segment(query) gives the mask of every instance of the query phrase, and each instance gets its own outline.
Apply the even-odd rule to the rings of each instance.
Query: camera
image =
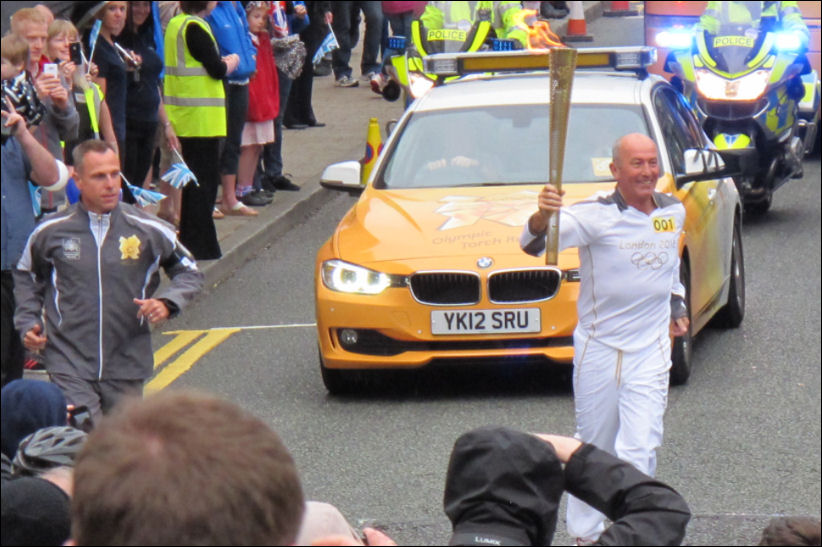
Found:
[[[4,117],[1,123],[0,121],[0,128],[2,131],[2,140],[4,144],[6,139],[11,135],[11,128],[6,126],[5,119]],[[3,112],[10,112],[7,105],[6,86],[4,81],[2,88],[2,100],[0,103],[0,107]]]
[[[93,425],[92,416],[87,406],[81,405],[69,410],[69,417],[68,421],[69,425],[88,433],[93,429]]]
[[[46,113],[46,106],[38,99],[33,83],[25,71],[14,78],[2,81],[2,92],[3,96],[2,107],[4,111],[11,111],[8,107],[7,101],[11,103],[18,114],[20,114],[26,121],[27,126],[31,127],[39,124],[43,119]]]

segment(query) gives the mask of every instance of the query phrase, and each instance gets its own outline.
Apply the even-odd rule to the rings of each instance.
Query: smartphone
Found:
[[[78,67],[82,65],[83,61],[82,42],[74,42],[70,44],[70,60]]]
[[[57,76],[59,77],[59,72],[57,63],[47,63],[43,65],[43,73],[46,74]]]

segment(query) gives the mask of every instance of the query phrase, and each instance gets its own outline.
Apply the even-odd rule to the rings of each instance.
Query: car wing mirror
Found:
[[[720,151],[712,149],[687,149],[683,152],[684,166],[684,174],[678,175],[676,179],[677,187],[681,187],[688,182],[713,179],[729,176],[734,176],[739,174],[739,163],[734,161],[729,162]]]
[[[353,194],[358,194],[362,192],[365,186],[361,182],[361,171],[362,167],[359,161],[346,161],[333,164],[326,167],[321,176],[320,181],[321,186],[330,189],[343,191]]]

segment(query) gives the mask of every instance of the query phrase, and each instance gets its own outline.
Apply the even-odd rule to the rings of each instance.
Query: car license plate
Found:
[[[434,335],[474,334],[523,333],[530,333],[541,332],[541,317],[539,308],[520,308],[518,309],[471,310],[437,310],[431,312],[431,330]]]

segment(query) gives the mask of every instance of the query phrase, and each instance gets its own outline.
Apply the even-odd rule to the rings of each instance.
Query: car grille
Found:
[[[555,268],[542,268],[538,269],[519,270],[495,272],[490,275],[488,283],[489,301],[496,303],[520,303],[541,301],[552,298],[560,288],[561,272]]]
[[[480,279],[478,274],[470,272],[423,272],[413,274],[410,278],[410,288],[415,299],[421,303],[435,305],[469,305],[478,303],[480,299]]]

